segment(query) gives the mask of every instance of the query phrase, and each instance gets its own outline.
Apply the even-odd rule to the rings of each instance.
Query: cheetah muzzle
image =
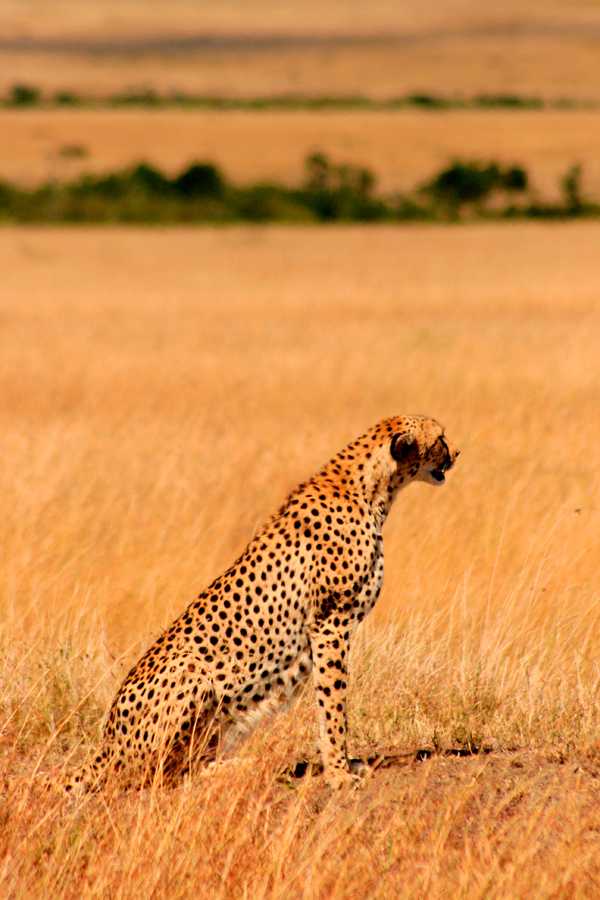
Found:
[[[347,757],[346,694],[350,635],[378,600],[384,573],[382,526],[399,491],[415,480],[442,485],[459,452],[433,418],[409,416],[388,418],[346,447],[313,477],[293,491],[278,512],[266,522],[232,566],[201,593],[151,647],[125,678],[109,711],[100,748],[94,758],[82,765],[62,786],[70,793],[98,788],[113,773],[126,785],[143,784],[157,777],[169,781],[214,758],[223,742],[253,727],[265,715],[278,711],[302,686],[312,671],[316,691],[320,745],[326,781],[335,788],[355,779]]]

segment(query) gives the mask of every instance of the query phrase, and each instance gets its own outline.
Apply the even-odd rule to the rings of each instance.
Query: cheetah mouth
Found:
[[[441,484],[445,482],[445,473],[440,470],[432,470],[431,473],[432,478],[438,483]]]

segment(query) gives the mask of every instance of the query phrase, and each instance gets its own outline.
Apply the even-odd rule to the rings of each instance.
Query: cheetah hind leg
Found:
[[[83,795],[84,793],[97,791],[106,781],[114,762],[115,751],[105,739],[97,753],[92,760],[88,760],[67,776],[65,781],[63,776],[61,787],[66,794],[75,797]]]
[[[62,787],[66,793],[75,796],[99,790],[114,776],[122,788],[142,787],[154,784],[172,786],[196,769],[215,759],[221,741],[222,711],[215,701],[214,692],[211,686],[203,692],[202,702],[190,718],[189,702],[185,709],[174,709],[167,720],[157,724],[149,744],[138,754],[133,755],[120,743],[115,740],[110,718],[100,747],[94,758],[84,763],[64,780]]]
[[[61,791],[73,797],[80,797],[87,793],[93,793],[101,789],[114,777],[122,788],[138,788],[150,785],[158,781],[161,785],[168,786],[174,785],[196,768],[212,761],[216,758],[220,735],[205,733],[198,740],[193,748],[188,744],[172,742],[160,751],[150,754],[140,763],[134,764],[131,760],[127,765],[120,757],[119,748],[114,748],[108,741],[104,741],[95,756],[81,765],[66,777],[63,776],[53,780],[52,786],[60,786]]]

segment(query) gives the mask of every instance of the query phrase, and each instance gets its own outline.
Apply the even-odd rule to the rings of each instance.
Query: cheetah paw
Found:
[[[360,760],[349,762],[349,769],[335,768],[325,773],[325,779],[328,785],[334,790],[339,790],[348,787],[356,787],[369,771],[369,767]]]

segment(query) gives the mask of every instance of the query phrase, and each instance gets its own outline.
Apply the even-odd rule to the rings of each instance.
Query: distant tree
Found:
[[[175,189],[183,196],[187,198],[205,197],[222,198],[225,191],[225,181],[219,169],[213,163],[194,163],[177,178],[173,182]]]
[[[503,170],[496,162],[482,163],[475,161],[465,162],[457,160],[420,188],[421,192],[428,194],[437,202],[456,215],[462,206],[470,203],[482,206],[494,191],[522,191],[527,188],[528,180],[526,171],[520,167],[512,167]]]
[[[9,93],[9,104],[16,106],[28,106],[37,104],[40,99],[40,92],[38,88],[25,84],[15,84],[11,89]]]
[[[580,163],[572,166],[562,180],[562,186],[565,197],[565,205],[570,213],[577,214],[583,209],[583,201],[581,189],[582,169]]]
[[[384,215],[385,208],[381,201],[374,200],[372,196],[376,183],[375,175],[366,168],[347,165],[332,165],[324,153],[314,153],[306,159],[306,178],[305,201],[313,211],[317,218],[323,221],[343,220],[352,221],[361,221],[378,219]]]
[[[307,189],[312,192],[317,193],[329,190],[332,186],[330,182],[331,178],[331,167],[328,159],[326,155],[322,153],[315,153],[306,158],[307,184]]]
[[[132,184],[140,187],[149,193],[157,195],[162,195],[170,191],[171,185],[169,181],[163,173],[145,163],[140,163],[132,172],[130,178]]]
[[[69,91],[60,91],[55,93],[53,99],[55,104],[60,105],[76,105],[81,103],[81,98],[73,92]]]
[[[528,185],[528,176],[526,170],[520,167],[515,166],[505,170],[502,176],[503,185],[506,190],[513,191],[523,191],[527,189]]]
[[[456,161],[425,185],[424,190],[438,200],[457,207],[468,202],[475,202],[484,200],[498,183],[499,177],[499,167],[494,163],[485,166],[477,162],[471,162],[465,163]]]

